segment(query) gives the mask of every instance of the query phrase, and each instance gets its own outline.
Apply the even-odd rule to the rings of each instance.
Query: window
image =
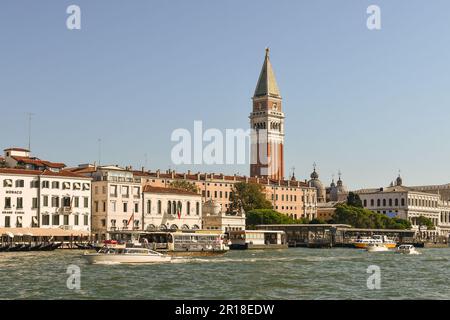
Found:
[[[101,219],[101,223],[102,227],[106,227],[106,219]]]
[[[171,214],[172,204],[171,206],[171,201],[168,201],[167,204],[167,214]]]
[[[381,204],[380,199],[377,199],[377,207],[380,207]]]
[[[43,215],[42,218],[42,225],[44,225],[48,226],[50,224],[50,220],[49,215]]]
[[[110,190],[110,196],[115,197],[117,197],[117,185],[111,185]]]
[[[13,185],[13,183],[11,179],[5,179],[3,185],[5,187],[12,187]]]
[[[30,182],[30,188],[39,188],[39,182],[38,180],[34,180]]]
[[[52,184],[52,189],[59,189],[59,182],[57,181],[53,181]]]
[[[190,215],[190,210],[191,206],[190,208],[190,203],[188,200],[186,208],[186,214],[189,215]]]
[[[10,197],[6,197],[5,200],[5,209],[11,209],[11,199]]]
[[[81,184],[79,183],[74,183],[73,186],[73,190],[81,190]]]
[[[375,206],[374,205],[374,199],[371,199],[370,202],[371,207]]]
[[[116,221],[117,220],[113,219],[111,221],[111,227],[115,228],[116,226]]]
[[[63,206],[66,207],[71,207],[71,198],[69,197],[64,197],[63,200]]]
[[[84,215],[84,225],[87,226],[89,225],[89,222],[88,217],[89,219],[88,215]]]
[[[124,202],[123,205],[123,211],[125,214],[128,210],[128,203]]]
[[[90,184],[88,183],[84,183],[83,185],[83,189],[84,191],[88,191],[92,188],[90,188]]]
[[[74,206],[75,208],[79,208],[79,197],[74,197]]]
[[[67,190],[71,189],[71,183],[69,182],[63,182],[63,190]]]
[[[10,221],[11,217],[9,216],[5,216],[5,226],[6,228],[10,228],[11,227],[11,223]]]
[[[99,210],[99,205],[98,201],[94,201],[94,210],[97,214]]]
[[[161,214],[162,212],[162,205],[161,200],[158,200],[158,206],[157,210],[158,214]]]
[[[364,204],[363,203],[364,207],[367,207],[367,201],[365,198],[363,202]]]
[[[200,213],[200,203],[198,202],[196,202],[196,215],[199,215]]]
[[[16,226],[17,228],[21,228],[23,227],[22,222],[23,218],[21,216],[17,216],[19,217],[16,217]]]
[[[23,188],[24,186],[24,180],[16,180],[15,185],[16,188]]]
[[[52,199],[52,207],[54,208],[58,208],[59,206],[59,197],[53,196]]]
[[[116,212],[116,201],[112,201],[110,202],[111,206],[112,212]]]
[[[396,198],[394,202],[396,207],[397,206],[399,205],[399,202],[397,198]]]
[[[60,221],[60,216],[58,215],[53,215],[52,218],[52,225],[59,225]]]
[[[107,188],[108,187],[104,186],[102,188],[102,194],[106,194],[107,192]]]
[[[127,186],[122,186],[122,191],[121,193],[124,198],[128,198],[129,196],[129,187]]]
[[[69,215],[64,215],[63,218],[63,224],[65,225],[69,225]]]
[[[217,191],[214,191],[214,198],[217,198]]]
[[[94,189],[94,194],[96,194],[97,196],[98,192],[98,187],[97,185]]]
[[[44,189],[48,189],[49,187],[49,181],[43,181],[42,184],[42,188]]]
[[[49,198],[48,196],[43,196],[43,205],[44,207],[48,207],[49,201],[48,202]]]
[[[84,197],[84,208],[88,208],[89,206],[89,198],[88,197]]]
[[[134,203],[134,212],[137,213],[139,212],[139,203]]]
[[[32,209],[36,209],[38,206],[38,198],[32,198]]]
[[[77,226],[79,225],[79,215],[74,215],[74,225]]]
[[[392,204],[392,199],[389,199],[389,205],[391,208]]]
[[[151,200],[148,200],[147,203],[147,214],[151,214]]]

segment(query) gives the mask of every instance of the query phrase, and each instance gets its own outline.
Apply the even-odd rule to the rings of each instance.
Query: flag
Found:
[[[177,214],[179,219],[181,219],[181,202],[178,202]]]
[[[134,222],[134,210],[133,212],[129,219],[127,223],[127,227],[133,219]]]

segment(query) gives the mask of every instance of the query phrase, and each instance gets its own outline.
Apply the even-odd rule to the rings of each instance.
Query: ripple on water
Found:
[[[87,265],[81,257],[82,251],[66,251],[26,253],[0,253],[0,298],[5,299],[422,299],[450,299],[450,272],[447,266],[450,259],[450,249],[420,249],[424,253],[418,256],[398,255],[393,253],[377,254],[369,254],[363,250],[341,249],[331,249],[319,250],[300,248],[296,249],[265,251],[232,251],[223,256],[178,258],[167,264],[147,265]],[[81,290],[67,290],[67,266],[73,264],[81,267]],[[367,268],[371,265],[378,265],[381,270],[381,290],[368,290],[367,285]]]

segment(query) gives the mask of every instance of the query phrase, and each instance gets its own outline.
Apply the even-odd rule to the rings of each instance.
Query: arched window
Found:
[[[182,230],[189,230],[190,229],[188,225],[184,224],[182,227]]]
[[[380,199],[377,199],[377,205],[379,208],[381,204],[380,203]]]
[[[157,210],[158,214],[161,214],[162,204],[161,205],[161,200],[158,200],[158,206]]]
[[[386,205],[386,199],[383,199],[383,207],[387,206]]]
[[[147,230],[149,231],[153,231],[156,230],[156,226],[153,224],[151,224],[147,226]]]
[[[173,230],[178,230],[178,226],[176,224],[172,224],[174,225],[171,225],[170,229]]]
[[[160,230],[167,230],[167,226],[163,224],[160,225]]]
[[[197,225],[193,225],[192,229],[195,230],[197,230],[201,228]]]
[[[187,208],[186,206],[187,210],[186,211],[187,215],[190,215],[190,211],[191,207],[190,208],[190,203],[188,200],[187,204]]]
[[[392,206],[392,199],[389,199],[389,206]]]
[[[170,214],[172,213],[172,208],[171,201],[168,201],[167,204],[167,213]]]
[[[395,200],[395,206],[398,206],[399,204],[399,202],[397,198]]]
[[[370,202],[372,208],[374,205],[374,199],[371,199]]]
[[[173,215],[177,214],[176,201],[173,201],[172,204],[172,213]]]

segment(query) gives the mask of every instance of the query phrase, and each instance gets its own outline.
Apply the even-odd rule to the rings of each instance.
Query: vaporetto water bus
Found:
[[[392,249],[396,247],[396,242],[388,238],[387,236],[383,235],[374,235],[371,237],[363,237],[356,239],[353,243],[353,245],[357,248],[363,249],[367,249],[368,246],[372,244],[379,244],[384,246],[389,249]]]
[[[162,253],[171,255],[190,256],[202,256],[223,254],[229,251],[228,241],[222,231],[204,230],[151,231],[125,231],[114,231],[110,232],[110,238],[121,243],[125,243],[130,247],[144,247]]]

